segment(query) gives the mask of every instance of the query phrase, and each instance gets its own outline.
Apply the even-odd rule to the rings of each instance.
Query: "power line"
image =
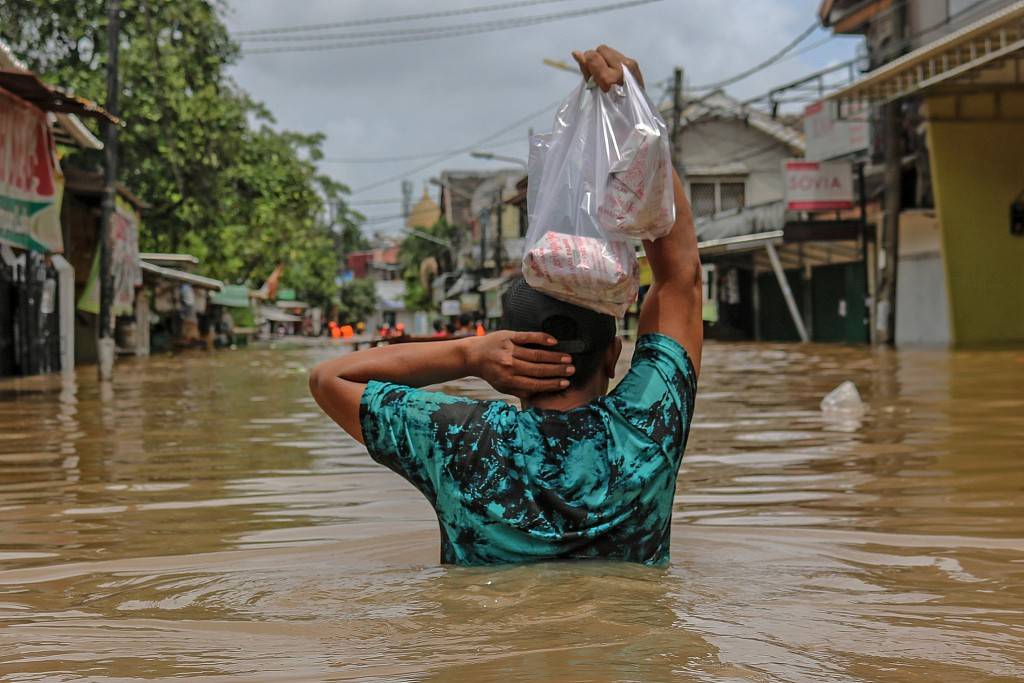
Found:
[[[442,162],[473,150],[527,123],[531,120],[557,106],[563,100],[559,99],[521,118],[486,137],[453,151],[449,154],[441,155],[425,163],[402,172],[374,182],[368,185],[353,190],[353,195],[402,179],[433,166],[438,163]]]
[[[381,163],[390,163],[404,161],[413,161],[423,159],[432,158],[443,155],[462,152],[462,148],[407,155],[372,157],[326,157],[320,160],[321,163],[366,164]],[[515,138],[488,145],[488,149],[496,149],[523,141],[521,136],[517,135]]]
[[[664,0],[629,0],[600,6],[594,6],[571,11],[497,21],[493,21],[423,30],[411,35],[392,33],[387,37],[364,40],[351,38],[341,42],[318,45],[291,45],[276,47],[258,47],[245,50],[246,55],[291,52],[304,52],[347,49],[432,40],[532,26],[548,22],[606,12],[659,2]],[[314,38],[301,37],[295,40],[305,40]]]
[[[565,2],[571,0],[520,0],[516,2],[510,2],[452,10],[351,20],[336,22],[278,27],[254,30],[248,30],[233,32],[236,37],[265,35],[281,33],[294,33],[355,26],[382,24],[466,15],[478,13],[491,12],[524,7]]]
[[[345,205],[350,207],[356,205],[373,205],[396,204],[400,204],[404,202],[404,198],[394,198],[390,199],[384,198],[378,199],[357,200],[347,201],[342,200]]]
[[[782,59],[799,44],[818,29],[819,23],[815,21],[784,47],[767,59],[753,66],[730,77],[708,84],[697,86],[691,86],[691,90],[715,90],[740,81],[776,63]]]
[[[965,15],[982,5],[989,0],[976,0],[943,19],[919,30],[907,36],[901,41],[896,41],[880,50],[877,59],[884,63],[893,58],[898,51],[915,39],[950,24]],[[742,103],[745,105],[764,100],[771,97],[778,92],[806,82],[807,79],[801,79],[773,87],[756,96],[747,99]],[[811,74],[809,78],[834,72],[844,68],[850,68],[865,58],[861,56],[857,56],[852,59],[831,66]],[[907,0],[900,0],[886,10],[882,16],[900,10],[907,4]],[[835,84],[825,87],[841,87]]]

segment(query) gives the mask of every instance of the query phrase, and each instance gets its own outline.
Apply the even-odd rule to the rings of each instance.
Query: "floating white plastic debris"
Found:
[[[854,419],[862,417],[865,411],[863,402],[856,386],[852,381],[844,381],[821,400],[820,407],[824,416],[841,419]]]

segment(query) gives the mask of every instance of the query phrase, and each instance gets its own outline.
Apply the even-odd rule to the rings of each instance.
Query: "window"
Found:
[[[742,179],[724,179],[704,179],[689,183],[690,193],[690,198],[694,216],[698,218],[713,215],[720,212],[741,209],[746,205],[745,189],[746,185]]]
[[[740,209],[745,206],[745,183],[739,182],[724,182],[719,185],[720,193],[719,211],[726,211]]]
[[[715,183],[710,183],[698,182],[690,184],[692,209],[695,217],[699,217],[710,216],[716,213],[716,187]]]

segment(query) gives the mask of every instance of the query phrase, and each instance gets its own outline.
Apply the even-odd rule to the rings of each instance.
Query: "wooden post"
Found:
[[[769,242],[765,246],[772,268],[777,279],[789,312],[802,342],[809,342],[809,336],[789,285],[776,250],[773,244]]]
[[[876,323],[879,343],[893,345],[895,341],[895,327],[900,213],[902,201],[902,137],[899,102],[890,102],[884,106],[885,183],[884,198],[884,229],[883,233],[884,259],[880,275],[881,280],[878,307],[876,311]]]
[[[113,283],[111,268],[111,224],[116,208],[117,148],[118,124],[107,119],[104,124],[105,168],[99,245],[100,251],[100,302],[98,340],[98,367],[100,379],[107,382],[111,379],[114,358],[113,319],[112,313]],[[118,80],[120,0],[107,0],[107,96],[105,107],[112,116],[116,116],[118,111],[119,78]]]
[[[683,100],[683,71],[681,67],[675,67],[673,75],[673,106],[671,126],[671,154],[673,166],[682,177],[681,143]]]

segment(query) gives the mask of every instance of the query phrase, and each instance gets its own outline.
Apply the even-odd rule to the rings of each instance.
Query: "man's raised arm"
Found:
[[[655,241],[644,241],[644,246],[653,274],[653,283],[643,303],[639,320],[638,335],[655,332],[672,337],[685,348],[699,374],[703,337],[701,268],[691,208],[678,175],[673,171],[676,214],[676,221],[670,233]],[[594,50],[572,52],[585,79],[593,78],[598,86],[607,92],[614,84],[623,84],[623,68],[629,68],[642,86],[643,79],[637,62],[602,44]]]
[[[703,338],[702,303],[702,273],[692,212],[678,175],[673,172],[676,213],[676,220],[670,233],[655,241],[644,241],[644,247],[653,275],[653,282],[643,302],[639,318],[638,335],[656,332],[672,337],[684,347],[693,362],[695,370],[699,375]]]

